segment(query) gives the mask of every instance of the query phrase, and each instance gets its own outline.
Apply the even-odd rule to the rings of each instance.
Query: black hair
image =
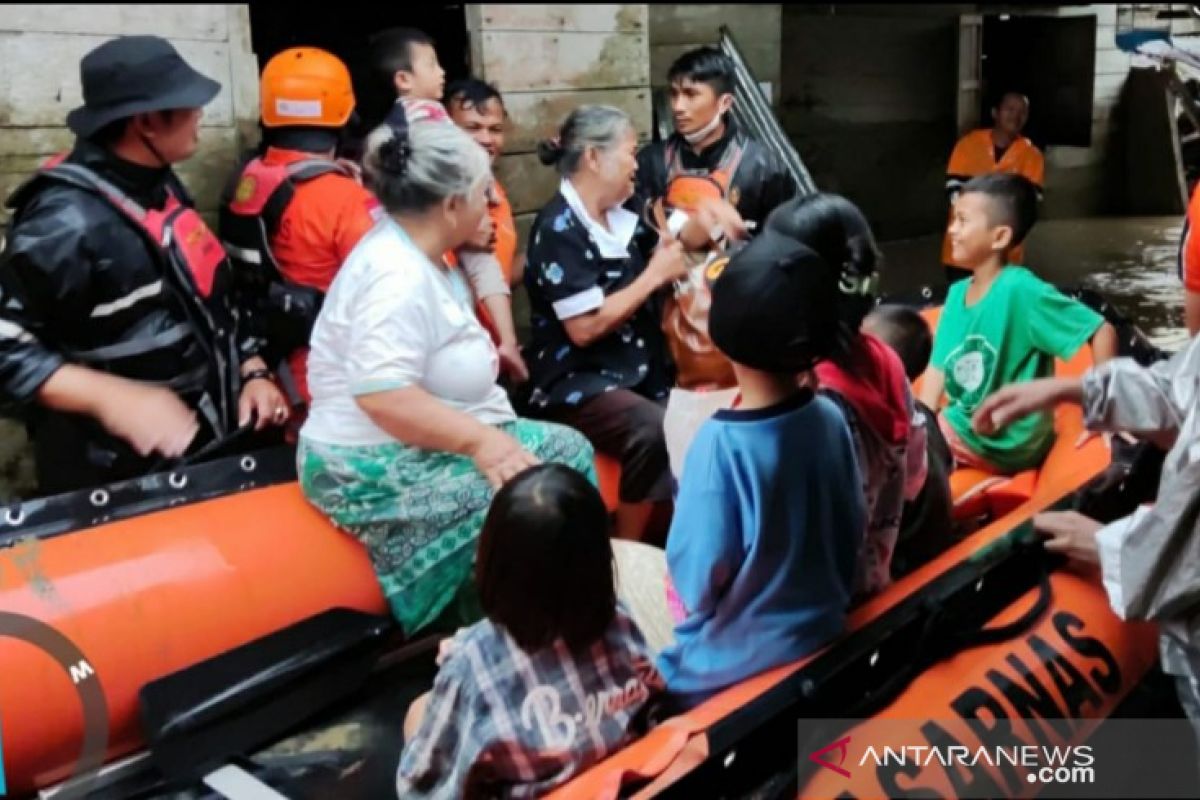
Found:
[[[1021,175],[1002,173],[990,173],[972,179],[962,186],[960,196],[973,193],[983,195],[988,198],[988,222],[993,227],[1008,226],[1012,231],[1011,249],[1023,242],[1037,221],[1038,209],[1038,193],[1035,184]]]
[[[911,382],[926,371],[931,355],[932,347],[932,334],[926,321],[919,312],[909,307],[893,304],[883,304],[870,312],[864,322],[869,331],[893,349],[904,364],[906,375]]]
[[[112,148],[123,136],[132,118],[125,117],[108,123],[97,130],[87,137],[89,141],[106,148]]]
[[[1028,107],[1029,99],[1025,93],[1013,88],[1007,88],[995,94],[995,99],[991,106],[992,110],[997,110],[1002,104],[1005,98],[1009,96],[1015,96],[1021,98]]]
[[[874,303],[872,284],[878,269],[880,254],[868,221],[856,205],[840,195],[825,193],[813,193],[793,200],[777,208],[767,219],[766,226],[783,235],[805,244],[820,256],[833,272],[838,286],[838,324],[830,359],[844,366],[850,366],[862,320]]]
[[[377,150],[378,164],[383,172],[398,178],[406,177],[408,165],[412,150],[407,123],[397,125],[390,117],[387,126],[392,133],[391,137],[381,143]],[[423,196],[419,199],[423,202],[432,202],[432,196]],[[376,191],[381,194],[381,189]]]
[[[119,142],[125,134],[136,115],[118,119],[108,123],[91,134],[87,139],[93,143],[106,148],[111,148]],[[178,109],[164,109],[159,111],[149,112],[142,112],[148,114],[160,114],[169,125]]]
[[[337,148],[341,141],[343,129],[302,126],[284,126],[275,128],[264,128],[264,139],[270,146],[311,153],[322,153]]]
[[[456,102],[464,108],[474,107],[479,108],[494,99],[504,108],[504,102],[500,92],[492,85],[478,78],[470,77],[453,81],[447,88],[445,92],[446,106],[449,111],[451,102]]]
[[[488,512],[479,541],[475,578],[482,608],[489,620],[505,629],[526,652],[533,652],[562,638],[573,651],[585,648],[601,638],[616,615],[615,569],[605,505],[598,490],[580,472],[559,464],[543,464],[521,473],[499,489]]]
[[[711,46],[705,46],[684,53],[672,63],[667,74],[667,81],[669,85],[685,79],[711,86],[718,96],[725,94],[732,94],[735,90],[735,69],[733,61],[718,49]]]
[[[435,48],[435,41],[430,35],[418,29],[405,27],[397,27],[375,33],[369,40],[369,53],[371,66],[378,80],[394,91],[394,76],[397,71],[413,71],[413,45],[426,45]]]

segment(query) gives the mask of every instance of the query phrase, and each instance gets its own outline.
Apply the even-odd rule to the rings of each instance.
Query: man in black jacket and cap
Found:
[[[150,35],[112,39],[87,54],[80,63],[84,105],[69,113],[66,124],[78,137],[69,155],[53,159],[8,200],[14,216],[0,264],[0,399],[22,411],[33,439],[41,494],[57,493],[147,474],[159,460],[192,453],[257,418],[256,427],[286,422],[288,407],[231,300],[229,266],[218,241],[197,214],[170,165],[189,159],[197,149],[201,109],[217,95],[220,85],[192,69],[167,41]]]

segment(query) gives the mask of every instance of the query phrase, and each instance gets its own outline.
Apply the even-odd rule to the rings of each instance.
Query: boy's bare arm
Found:
[[[938,413],[945,386],[945,378],[942,371],[931,366],[926,369],[922,377],[919,398],[932,412]]]
[[[1200,292],[1195,292],[1188,290],[1185,294],[1185,323],[1189,336],[1195,336],[1200,330]]]
[[[1117,357],[1119,349],[1119,342],[1116,330],[1110,323],[1104,322],[1089,341],[1093,351],[1093,362],[1098,365]]]

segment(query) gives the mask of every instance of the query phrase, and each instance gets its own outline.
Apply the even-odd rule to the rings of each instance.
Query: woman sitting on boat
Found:
[[[478,535],[495,490],[522,471],[542,461],[567,464],[595,480],[592,449],[582,435],[566,427],[518,418],[497,380],[499,361],[494,344],[473,313],[471,294],[459,271],[447,269],[441,255],[460,246],[475,232],[486,209],[485,195],[490,174],[486,152],[455,126],[417,120],[404,129],[381,125],[368,138],[364,166],[368,184],[388,212],[352,251],[331,286],[312,335],[309,368],[312,408],[301,433],[297,458],[302,490],[313,504],[365,545],[394,614],[408,635],[435,624],[449,629],[481,617],[470,579]]]
[[[561,177],[559,191],[538,214],[532,228],[525,282],[530,297],[532,332],[528,350],[532,389],[529,401],[531,413],[579,428],[600,451],[618,460],[622,468],[617,515],[617,536],[638,539],[655,505],[670,504],[672,487],[663,429],[664,404],[672,382],[661,327],[660,290],[687,274],[679,244],[657,247],[657,236],[625,205],[634,193],[637,135],[629,116],[609,106],[581,106],[567,116],[556,140],[542,143],[538,153],[544,163],[555,165]]]

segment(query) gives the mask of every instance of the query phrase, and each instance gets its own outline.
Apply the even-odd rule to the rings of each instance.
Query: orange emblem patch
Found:
[[[729,261],[729,257],[722,257],[714,261],[706,268],[705,275],[706,281],[710,284],[716,281],[723,272]]]
[[[253,197],[256,190],[256,181],[254,177],[248,175],[241,178],[235,190],[235,198],[236,202],[242,203],[246,202]]]

